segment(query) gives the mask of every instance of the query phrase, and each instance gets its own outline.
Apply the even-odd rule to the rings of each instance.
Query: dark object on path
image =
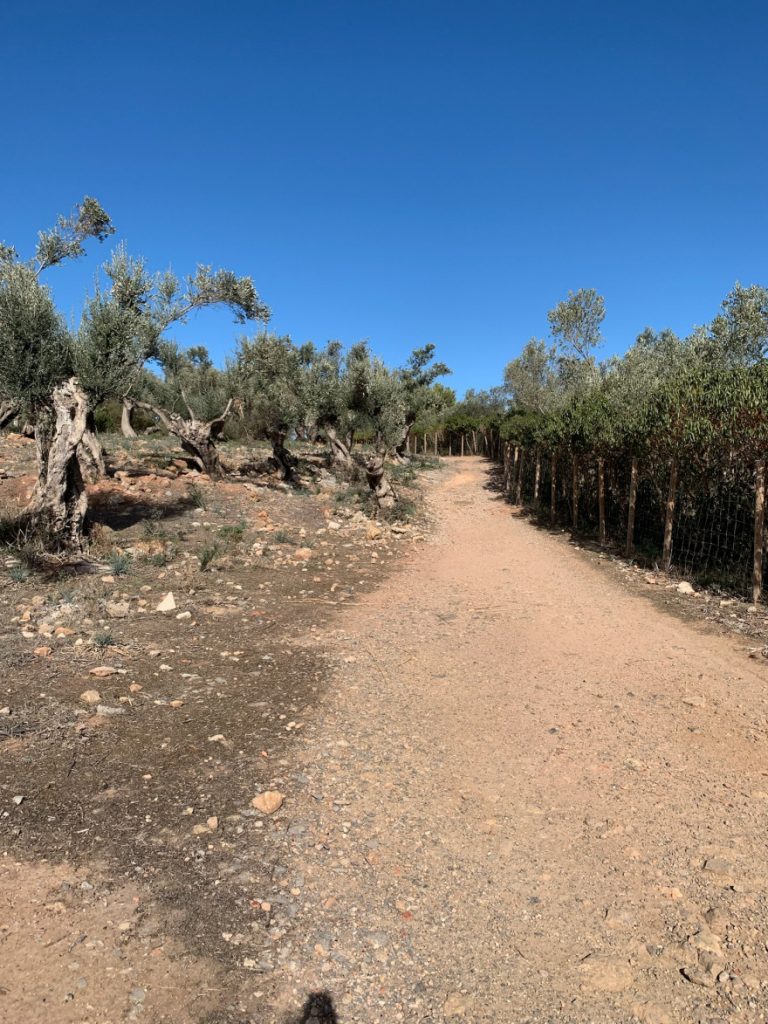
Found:
[[[286,1024],[339,1024],[331,996],[328,992],[316,992],[309,995],[299,1016],[286,1022]]]

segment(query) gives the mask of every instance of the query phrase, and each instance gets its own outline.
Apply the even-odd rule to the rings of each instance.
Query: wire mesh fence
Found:
[[[505,488],[511,500],[529,509],[543,522],[568,526],[580,535],[631,556],[640,563],[678,573],[702,586],[758,600],[767,581],[763,555],[762,476],[756,474],[756,466],[732,456],[723,461],[694,466],[661,459],[637,459],[627,455],[600,457],[595,455],[530,451],[508,444],[503,452]]]

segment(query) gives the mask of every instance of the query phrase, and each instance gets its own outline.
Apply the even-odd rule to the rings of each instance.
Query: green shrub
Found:
[[[220,553],[220,548],[218,544],[212,544],[203,548],[198,556],[200,564],[200,571],[203,572],[207,571],[210,566]]]
[[[204,491],[196,484],[191,484],[188,489],[188,495],[191,502],[194,507],[204,510],[207,508],[206,497]]]
[[[100,433],[120,433],[121,429],[122,403],[112,399],[103,403],[97,407],[94,413],[94,419],[97,431]]]
[[[112,574],[118,576],[126,575],[130,571],[132,563],[132,559],[130,555],[124,552],[114,551],[107,558],[107,563]]]
[[[237,524],[222,526],[219,530],[219,534],[226,543],[236,543],[242,540],[246,529],[247,524],[242,521]]]

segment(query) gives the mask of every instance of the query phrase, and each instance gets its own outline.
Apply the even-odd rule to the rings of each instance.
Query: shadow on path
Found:
[[[329,992],[316,992],[309,995],[299,1015],[286,1019],[285,1024],[340,1024]]]

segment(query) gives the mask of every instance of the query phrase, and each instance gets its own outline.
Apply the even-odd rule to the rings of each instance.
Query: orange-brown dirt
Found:
[[[192,1021],[273,1024],[298,1021],[547,1024],[765,1022],[767,997],[768,667],[741,636],[719,635],[648,600],[661,589],[526,522],[489,487],[489,466],[478,459],[454,459],[426,486],[433,529],[428,541],[383,539],[343,529],[322,534],[334,548],[310,596],[292,557],[270,569],[232,559],[225,572],[178,578],[192,622],[134,613],[120,654],[99,659],[127,669],[108,690],[115,706],[134,677],[145,686],[124,717],[72,716],[80,690],[111,683],[87,675],[94,653],[34,657],[19,633],[9,593],[5,643],[17,660],[0,693],[0,704],[25,705],[30,730],[5,739],[1,793],[4,854],[0,879],[0,1019],[24,1022]],[[321,498],[291,498],[308,532],[325,528]],[[270,582],[268,634],[253,618],[255,579]],[[266,789],[283,793],[283,805],[270,815],[251,808],[250,797]],[[204,612],[225,605],[237,585],[237,618]],[[162,622],[159,662],[146,653]],[[287,522],[289,511],[275,504],[271,519]],[[342,579],[349,600],[331,605]]]

